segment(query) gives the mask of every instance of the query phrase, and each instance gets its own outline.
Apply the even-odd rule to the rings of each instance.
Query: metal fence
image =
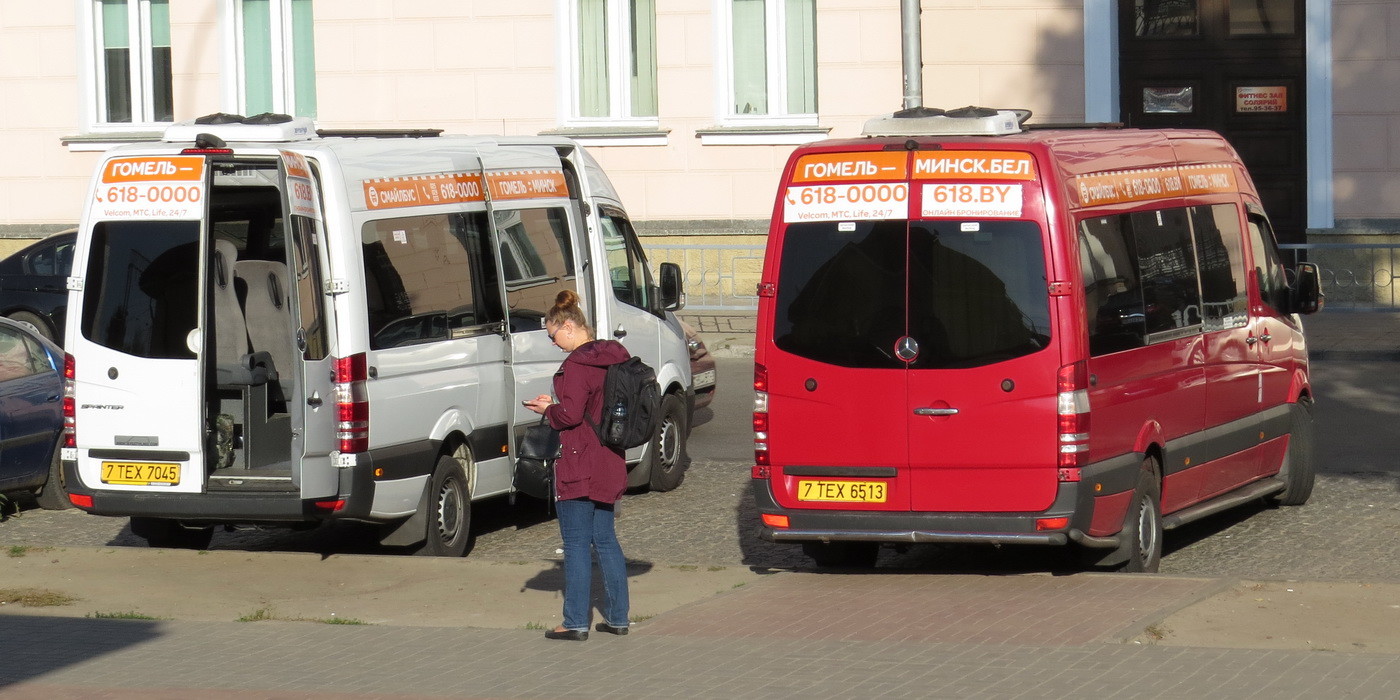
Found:
[[[1400,290],[1397,283],[1400,278],[1400,244],[1332,243],[1280,244],[1287,268],[1291,268],[1301,261],[1316,263],[1319,269],[1326,308],[1335,310],[1400,311]]]
[[[1287,267],[1292,268],[1301,260],[1318,264],[1327,308],[1375,311],[1400,311],[1400,244],[1331,243],[1281,244]],[[653,263],[674,262],[682,268],[688,300],[687,308],[693,310],[744,311],[757,309],[756,287],[761,273],[764,251],[763,245],[651,245],[646,247]]]
[[[679,265],[684,275],[684,284],[687,297],[686,310],[732,311],[756,310],[757,306],[756,288],[761,275],[764,252],[763,245],[645,245],[653,267],[662,262],[673,262]]]

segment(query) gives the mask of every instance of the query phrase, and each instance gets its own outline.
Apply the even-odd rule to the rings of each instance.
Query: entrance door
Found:
[[[1121,115],[1128,127],[1208,128],[1223,134],[1239,152],[1256,183],[1281,243],[1305,242],[1305,125],[1304,0],[1119,0]]]

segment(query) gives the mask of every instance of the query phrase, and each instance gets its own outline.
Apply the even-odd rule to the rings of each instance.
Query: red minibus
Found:
[[[775,206],[761,281],[756,342],[753,487],[765,539],[798,543],[821,566],[873,566],[881,543],[963,543],[1069,545],[1090,565],[1151,572],[1160,564],[1163,531],[1260,497],[1296,506],[1312,492],[1312,400],[1307,351],[1299,316],[1321,308],[1317,267],[1306,263],[1286,274],[1257,192],[1236,151],[1218,134],[1201,130],[1025,127],[1026,111],[968,109],[939,114],[892,115],[870,121],[864,138],[818,142],[796,149],[785,166]]]

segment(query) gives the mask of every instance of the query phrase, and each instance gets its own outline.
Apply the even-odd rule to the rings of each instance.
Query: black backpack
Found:
[[[600,423],[593,427],[603,445],[620,449],[632,448],[648,443],[654,434],[660,419],[661,397],[655,371],[638,357],[634,356],[625,361],[608,367],[602,390],[602,417]]]

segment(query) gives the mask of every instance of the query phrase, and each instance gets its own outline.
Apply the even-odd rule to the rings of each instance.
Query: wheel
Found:
[[[1286,485],[1285,489],[1273,498],[1278,505],[1295,506],[1302,505],[1309,500],[1315,482],[1315,467],[1313,461],[1313,444],[1314,426],[1312,413],[1313,405],[1310,397],[1300,397],[1295,407],[1292,411],[1290,437],[1279,475]]]
[[[16,311],[7,316],[13,321],[31,326],[36,330],[36,332],[48,340],[56,343],[54,330],[50,327],[48,322],[38,315],[29,312],[21,311]]]
[[[65,477],[62,469],[61,442],[54,449],[46,481],[35,493],[37,502],[40,507],[47,510],[64,510],[74,507],[67,495]]]
[[[416,553],[423,556],[462,557],[467,552],[470,542],[470,519],[471,513],[470,492],[465,469],[460,461],[451,455],[443,455],[439,459],[434,471],[428,495],[425,541]]]
[[[815,562],[817,566],[827,568],[871,568],[875,566],[879,550],[879,543],[872,542],[833,541],[829,542],[812,541],[803,543],[803,552]]]
[[[653,438],[649,452],[649,474],[651,490],[661,492],[670,491],[680,486],[684,478],[687,465],[686,444],[689,432],[688,414],[684,403],[676,393],[666,394],[661,404],[661,416],[656,434]]]
[[[1119,551],[1127,556],[1120,569],[1125,572],[1154,573],[1158,572],[1162,553],[1162,543],[1163,533],[1160,504],[1160,483],[1155,459],[1149,456],[1143,461],[1138,480],[1121,534],[1123,541]]]
[[[130,523],[132,533],[146,540],[149,547],[203,550],[208,548],[212,540],[214,527],[188,528],[182,525],[178,521],[160,518],[132,517]]]

